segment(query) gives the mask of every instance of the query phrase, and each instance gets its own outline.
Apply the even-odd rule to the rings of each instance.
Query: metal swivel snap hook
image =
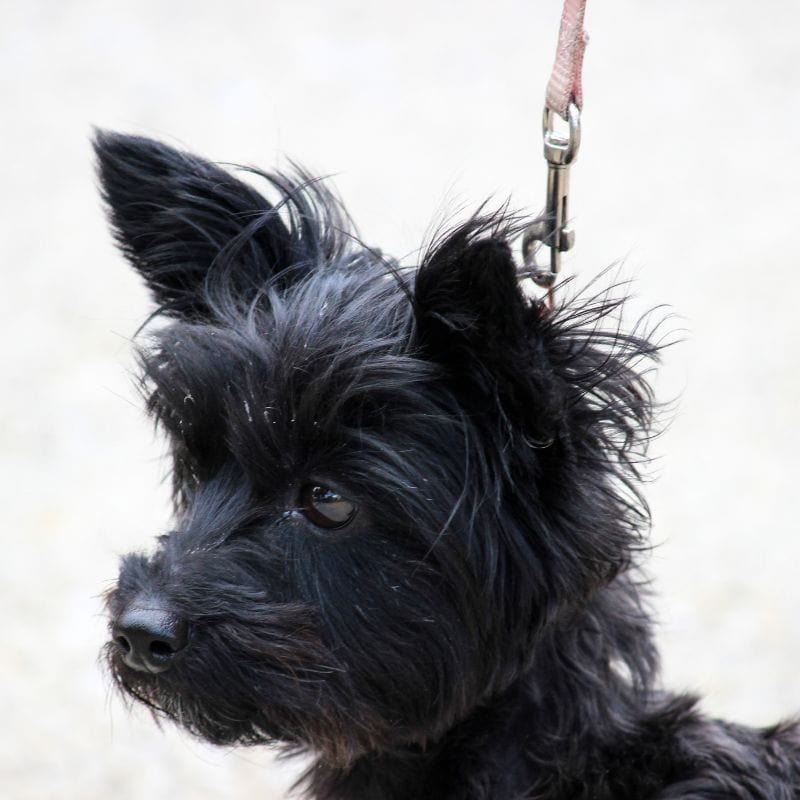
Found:
[[[555,125],[556,113],[546,106],[543,113],[544,156],[548,163],[546,203],[544,217],[529,226],[523,234],[522,249],[525,265],[529,268],[533,282],[542,287],[551,288],[560,269],[560,255],[574,245],[574,232],[568,223],[569,168],[579,150],[581,134],[579,108],[572,102],[568,109],[568,131],[557,131]],[[550,249],[549,268],[536,263],[536,254],[543,244]]]

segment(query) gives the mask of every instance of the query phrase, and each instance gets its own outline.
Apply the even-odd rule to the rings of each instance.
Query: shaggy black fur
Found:
[[[786,800],[800,796],[800,733],[792,724],[758,731],[707,719],[696,710],[694,698],[665,694],[655,687],[657,660],[634,564],[648,532],[648,510],[638,491],[654,403],[644,376],[658,349],[647,337],[608,326],[620,304],[601,296],[573,298],[551,313],[524,296],[508,243],[519,228],[503,214],[477,216],[431,245],[417,270],[400,268],[357,241],[337,200],[317,180],[260,173],[277,202],[208,162],[143,138],[101,133],[96,140],[102,186],[119,245],[150,287],[164,321],[141,352],[142,385],[149,411],[168,435],[174,460],[175,530],[160,539],[154,555],[128,554],[108,603],[113,638],[106,649],[112,675],[123,691],[202,738],[220,744],[280,743],[316,757],[303,782],[308,796],[322,800],[490,800],[621,800],[719,798]]]

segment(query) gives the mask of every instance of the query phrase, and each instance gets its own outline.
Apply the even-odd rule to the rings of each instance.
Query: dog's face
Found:
[[[400,269],[355,241],[335,200],[315,183],[267,177],[280,199],[274,206],[246,184],[206,162],[144,139],[101,134],[96,145],[105,195],[120,246],[149,285],[168,324],[159,329],[141,355],[142,382],[149,410],[169,437],[177,508],[174,530],[160,538],[153,555],[128,554],[108,601],[112,634],[106,654],[119,687],[209,741],[223,743],[283,742],[312,747],[332,763],[346,763],[365,750],[434,739],[489,695],[505,688],[534,659],[537,640],[553,619],[582,601],[624,566],[644,519],[619,488],[635,471],[635,443],[649,412],[648,393],[627,362],[647,351],[646,342],[583,332],[605,308],[551,316],[523,297],[501,219],[475,218],[430,249],[417,272]]]

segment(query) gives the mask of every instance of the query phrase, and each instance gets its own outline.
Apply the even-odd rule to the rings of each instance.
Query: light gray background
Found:
[[[155,725],[142,710],[130,715],[108,690],[95,656],[106,635],[99,595],[113,582],[118,554],[147,544],[168,522],[161,450],[130,386],[130,337],[150,307],[144,291],[111,246],[95,190],[88,141],[92,124],[143,133],[187,146],[211,158],[273,166],[288,155],[335,178],[366,239],[398,255],[413,254],[433,218],[474,207],[489,194],[537,210],[545,191],[539,128],[541,100],[554,49],[559,10],[557,0],[353,2],[90,2],[0,0],[0,314],[3,378],[0,442],[2,546],[0,553],[0,796],[16,800],[62,798],[278,798],[292,780],[290,768],[272,768],[266,751],[217,752]],[[708,711],[762,724],[800,708],[797,483],[799,372],[797,187],[800,176],[800,4],[795,0],[608,0],[590,3],[583,148],[572,179],[577,248],[567,264],[585,282],[617,259],[635,280],[640,306],[667,303],[682,317],[688,340],[669,351],[658,387],[664,398],[683,393],[673,427],[657,445],[659,479],[650,489],[658,546],[651,558],[667,685],[703,691]]]

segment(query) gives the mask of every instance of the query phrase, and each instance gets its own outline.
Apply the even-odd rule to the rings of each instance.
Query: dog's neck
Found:
[[[647,709],[660,705],[652,688],[657,666],[649,622],[641,607],[636,586],[630,576],[622,576],[578,610],[573,609],[546,631],[537,647],[532,666],[502,693],[489,699],[435,743],[426,747],[410,746],[363,756],[345,771],[318,764],[312,767],[306,778],[314,800],[395,800],[399,798],[518,798],[531,796],[544,799],[583,796],[569,787],[592,784],[596,771],[608,770],[609,754],[629,748],[635,731],[638,748]]]

